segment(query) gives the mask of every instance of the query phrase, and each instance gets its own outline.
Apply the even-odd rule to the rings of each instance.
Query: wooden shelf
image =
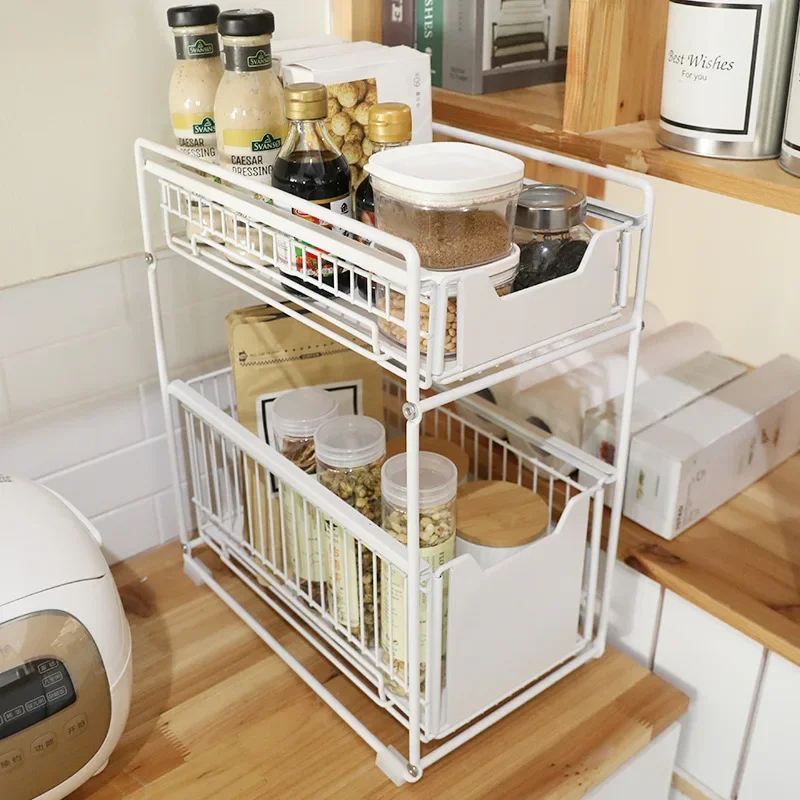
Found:
[[[800,663],[800,460],[798,454],[674,540],[667,541],[623,518],[618,553],[619,559],[796,664]]]
[[[71,800],[199,800],[215,796],[222,798],[309,797],[426,799],[526,797],[530,800],[556,800],[583,797],[687,712],[688,697],[629,658],[610,648],[601,659],[587,664],[431,768],[420,783],[397,788],[375,767],[375,753],[342,721],[208,588],[195,586],[183,575],[180,546],[174,543],[116,565],[113,571],[132,630],[134,669],[133,700],[126,730],[105,771],[71,794]],[[359,690],[246,587],[213,554],[204,559],[219,581],[327,688],[368,722],[379,735],[402,751],[407,731]]]
[[[482,96],[471,96],[434,88],[433,111],[435,121],[565,154],[595,163],[620,167],[791,213],[800,213],[800,180],[782,171],[776,160],[758,161],[730,161],[692,156],[664,148],[656,142],[657,122],[641,121],[583,134],[570,133],[563,130],[565,83],[519,89]]]

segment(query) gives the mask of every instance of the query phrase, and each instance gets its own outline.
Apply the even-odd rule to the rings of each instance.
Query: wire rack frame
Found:
[[[587,569],[590,583],[584,596],[585,646],[578,642],[573,652],[522,683],[518,689],[499,696],[437,748],[423,755],[420,747],[432,730],[424,726],[430,715],[431,686],[421,680],[422,647],[419,627],[421,594],[428,588],[434,617],[441,618],[443,571],[428,578],[420,560],[418,475],[420,430],[427,413],[458,399],[477,413],[483,411],[480,402],[466,396],[547,362],[619,335],[628,341],[628,365],[615,468],[610,468],[554,438],[540,440],[538,446],[567,460],[598,480],[597,491],[586,500],[602,511],[602,489],[626,473],[632,404],[641,330],[654,203],[651,186],[643,179],[553,154],[437,124],[438,133],[636,188],[643,196],[643,214],[624,217],[635,222],[620,234],[620,248],[630,251],[630,231],[641,231],[634,298],[629,318],[607,330],[566,332],[552,349],[522,361],[435,394],[423,397],[419,351],[420,325],[416,314],[406,314],[407,340],[405,370],[393,371],[393,361],[383,360],[387,370],[406,378],[401,414],[405,425],[408,459],[408,546],[372,539],[406,576],[407,670],[407,716],[408,750],[405,755],[386,745],[332,695],[204,570],[191,551],[201,542],[209,542],[239,576],[271,606],[277,605],[259,584],[232,563],[229,551],[211,536],[188,536],[181,504],[179,458],[174,440],[169,439],[171,465],[187,573],[213,590],[376,751],[378,766],[397,783],[419,781],[424,769],[583,664],[603,653],[607,633],[614,559],[618,538],[625,480],[616,480],[607,543],[608,557],[602,579],[599,574],[599,547],[602,513],[595,513],[589,536],[592,544]],[[329,253],[330,242],[350,255],[353,264],[363,263],[362,254],[342,237],[341,243],[307,228],[296,229],[292,218],[277,220],[277,212],[260,210],[251,202],[241,200],[242,194],[272,194],[287,207],[293,206],[358,235],[366,233],[374,240],[379,239],[402,258],[406,300],[411,309],[419,306],[421,285],[418,253],[411,245],[381,232],[372,232],[355,221],[336,219],[325,209],[303,208],[304,202],[163,147],[139,140],[135,148],[140,203],[162,403],[169,430],[173,429],[172,396],[180,400],[197,418],[223,426],[232,425],[232,419],[181,382],[170,382],[156,274],[157,265],[146,183],[147,175],[158,174],[159,162],[167,159],[225,180],[231,188],[219,189],[221,205],[265,221]],[[357,529],[364,522],[348,516],[336,503],[299,481],[299,490],[332,516]],[[238,425],[225,430],[256,458],[265,458],[262,443]],[[498,412],[495,421],[517,435],[531,435],[531,427]],[[254,297],[278,308],[282,301],[278,294],[243,285]],[[366,271],[388,276],[393,265],[371,263]],[[619,273],[618,299],[626,295],[627,271]],[[298,478],[279,464],[275,468],[294,486]],[[231,262],[229,254],[219,255],[220,277]],[[596,614],[594,592],[587,591],[594,586],[601,590]],[[195,258],[206,269],[210,265]]]

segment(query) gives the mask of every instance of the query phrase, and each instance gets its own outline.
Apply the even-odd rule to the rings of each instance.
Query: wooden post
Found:
[[[334,33],[341,38],[351,41],[358,41],[367,40],[382,43],[382,0],[333,0]]]
[[[571,0],[570,27],[564,122],[564,129],[577,134],[659,117],[668,0]]]

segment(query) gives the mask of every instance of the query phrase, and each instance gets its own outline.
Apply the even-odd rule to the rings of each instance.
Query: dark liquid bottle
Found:
[[[290,127],[286,141],[275,162],[272,175],[273,187],[346,216],[352,216],[352,189],[349,165],[330,137],[323,122],[327,112],[327,91],[321,83],[291,84],[285,88],[285,98]],[[305,256],[307,281],[300,277],[304,268],[304,248],[295,246],[290,256],[294,260],[293,264],[281,266],[282,272],[288,279],[307,286],[314,286],[320,273],[324,284],[343,292],[349,291],[350,272],[340,269],[334,270],[333,262],[308,251]],[[329,223],[321,223],[318,218],[294,209],[293,214],[332,229]]]
[[[373,144],[373,152],[379,152],[383,150],[408,145],[412,135],[412,124],[410,107],[402,103],[378,103],[369,109],[368,138]],[[359,185],[356,192],[356,219],[372,227],[376,226],[374,197],[370,180],[367,175]],[[368,285],[367,277],[357,276],[357,285],[362,295],[366,297]],[[360,236],[362,243],[370,243]]]

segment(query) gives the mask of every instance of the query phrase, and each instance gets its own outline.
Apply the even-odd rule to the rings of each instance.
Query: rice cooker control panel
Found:
[[[28,615],[0,624],[0,797],[31,800],[63,782],[88,762],[100,748],[108,732],[111,713],[110,689],[100,654],[90,634],[78,620],[64,612],[46,611]]]

